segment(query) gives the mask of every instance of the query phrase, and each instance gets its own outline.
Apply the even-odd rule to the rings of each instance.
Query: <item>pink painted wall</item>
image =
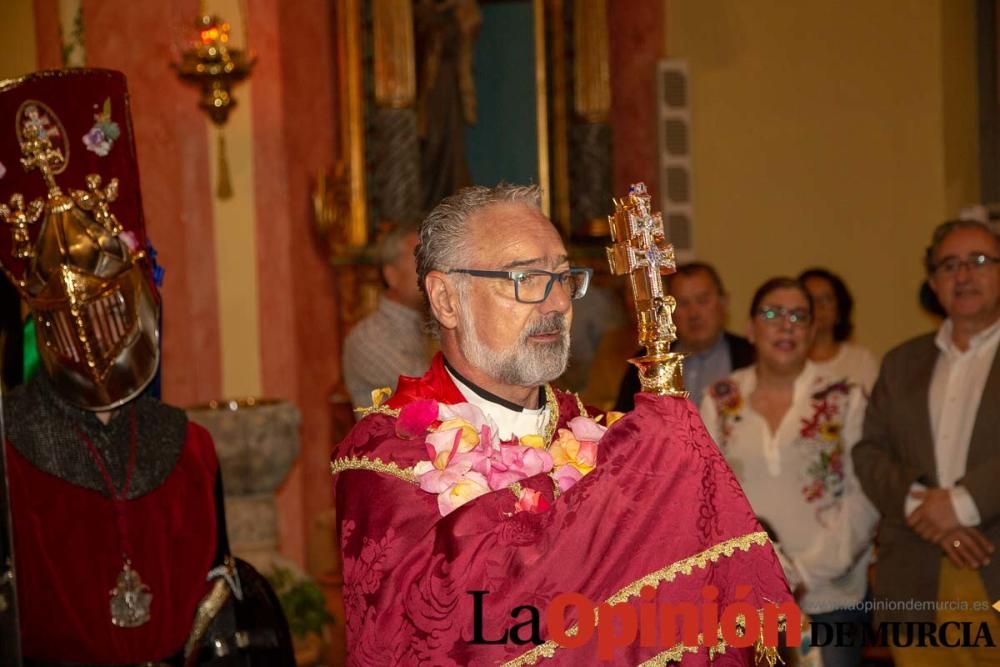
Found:
[[[262,383],[264,396],[290,399],[302,409],[302,455],[279,494],[281,548],[288,555],[303,562],[308,521],[333,503],[329,465],[333,437],[328,397],[339,376],[339,342],[334,275],[312,233],[309,191],[314,173],[333,164],[335,145],[334,62],[329,0],[250,0],[247,7],[250,42],[259,59],[252,77],[252,98],[247,100],[252,112],[257,236]],[[148,231],[167,271],[164,289],[164,398],[173,404],[190,405],[220,397],[222,390],[219,320],[207,130],[203,112],[198,109],[196,91],[179,82],[170,65],[198,7],[197,0],[168,3],[137,3],[130,0],[83,0],[88,65],[123,70],[129,79]],[[57,0],[36,0],[39,61],[59,66]]]
[[[61,46],[59,28],[59,15],[58,0],[34,0],[37,63],[38,69],[54,69],[62,66]]]
[[[130,90],[148,234],[159,254],[158,261],[166,270],[163,288],[163,390],[165,400],[178,405],[190,405],[218,398],[221,392],[221,370],[217,295],[206,128],[202,111],[198,110],[196,92],[180,82],[170,66],[177,40],[198,10],[198,0],[179,0],[168,3],[137,3],[131,0],[83,0],[83,8],[88,66],[118,69],[127,75]]]
[[[275,0],[249,0],[250,30],[253,47],[261,56],[254,76],[253,113],[257,232],[262,381],[265,395],[292,398],[302,411],[301,456],[279,495],[280,533],[283,552],[303,560],[309,521],[332,504],[332,483],[328,468],[333,441],[329,396],[339,376],[339,341],[334,272],[313,236],[310,196],[314,174],[333,163],[335,134],[334,71],[329,3],[325,0],[302,0],[292,3]]]

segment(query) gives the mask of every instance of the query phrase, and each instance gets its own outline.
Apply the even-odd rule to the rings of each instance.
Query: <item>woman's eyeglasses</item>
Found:
[[[812,318],[808,310],[804,308],[797,308],[789,309],[779,306],[763,306],[758,309],[757,313],[764,322],[773,325],[778,325],[783,320],[794,326],[808,326]]]

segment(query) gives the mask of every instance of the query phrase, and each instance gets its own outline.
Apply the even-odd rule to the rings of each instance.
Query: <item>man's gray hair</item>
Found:
[[[465,188],[443,199],[422,222],[419,231],[419,243],[416,254],[419,287],[426,292],[425,279],[428,273],[433,270],[445,271],[460,267],[468,249],[467,223],[474,213],[492,205],[504,203],[520,203],[540,210],[541,193],[537,185],[524,186],[501,183],[493,187],[476,186]]]
[[[932,235],[931,243],[925,251],[924,262],[925,269],[928,275],[933,274],[936,268],[936,253],[946,237],[956,230],[963,229],[979,229],[992,236],[997,246],[998,251],[1000,251],[1000,229],[993,224],[971,219],[954,219],[942,223],[936,227]]]

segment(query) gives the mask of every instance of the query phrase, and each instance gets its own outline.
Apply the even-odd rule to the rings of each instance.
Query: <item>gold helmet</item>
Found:
[[[144,248],[146,244],[137,165],[125,78],[121,73],[107,70],[77,69],[41,72],[0,84],[0,227],[0,265],[15,284],[35,316],[38,348],[45,370],[62,397],[81,407],[94,410],[114,409],[139,394],[155,376],[159,360],[159,301]]]

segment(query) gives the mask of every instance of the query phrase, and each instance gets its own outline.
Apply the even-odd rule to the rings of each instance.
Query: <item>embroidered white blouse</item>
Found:
[[[864,598],[867,582],[867,571],[878,513],[864,495],[853,472],[850,450],[859,439],[866,403],[860,388],[819,372],[815,365],[809,362],[795,383],[792,405],[773,434],[764,418],[750,406],[749,397],[756,386],[756,365],[741,369],[711,386],[701,404],[701,414],[711,435],[720,447],[741,484],[756,514],[773,527],[784,553],[792,562],[794,572],[806,587],[799,606],[808,614],[824,613],[856,604]]]
[[[816,371],[834,380],[846,378],[849,382],[858,383],[863,390],[865,397],[869,396],[879,371],[879,362],[873,353],[866,348],[851,342],[843,342],[834,358],[821,362],[812,362],[816,367]]]

